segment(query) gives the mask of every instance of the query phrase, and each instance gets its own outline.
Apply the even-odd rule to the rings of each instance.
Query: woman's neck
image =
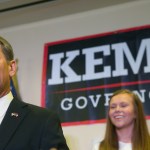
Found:
[[[131,143],[132,139],[133,130],[133,126],[128,127],[124,128],[116,129],[117,137],[118,135],[118,140],[126,143]]]

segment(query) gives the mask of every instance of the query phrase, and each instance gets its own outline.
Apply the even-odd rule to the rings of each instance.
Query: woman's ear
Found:
[[[9,76],[12,77],[16,74],[17,68],[17,64],[15,60],[13,60],[9,62]]]

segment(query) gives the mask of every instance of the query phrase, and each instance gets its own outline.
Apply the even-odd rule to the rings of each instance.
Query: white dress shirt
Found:
[[[132,144],[130,143],[126,143],[119,141],[119,150],[132,150]]]
[[[8,94],[0,98],[0,125],[3,119],[10,104],[13,99],[13,96],[11,92],[8,93]]]

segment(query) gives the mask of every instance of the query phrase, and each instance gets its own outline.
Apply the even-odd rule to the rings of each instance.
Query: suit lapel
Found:
[[[0,148],[1,150],[5,148],[5,145],[6,147],[8,143],[11,138],[15,132],[17,128],[21,122],[27,114],[29,111],[27,105],[28,107],[28,105],[18,100],[13,99],[8,109],[4,118],[0,127]]]

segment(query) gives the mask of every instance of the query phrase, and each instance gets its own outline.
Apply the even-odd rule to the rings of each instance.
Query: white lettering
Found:
[[[79,109],[84,109],[87,105],[87,101],[86,97],[80,96],[82,97],[78,97],[75,103],[76,107]],[[82,105],[78,103],[82,102],[80,103],[82,103],[83,100],[83,104]]]
[[[96,94],[96,99],[94,99],[95,96],[93,95],[89,95],[89,99],[91,100],[93,106],[96,107],[97,107],[98,104],[100,99],[101,95],[98,94],[97,96]]]
[[[99,94],[95,95],[89,95],[88,97],[80,96],[75,99],[71,98],[66,98],[62,99],[61,103],[60,106],[61,104],[61,109],[65,111],[68,111],[74,108],[79,109],[79,110],[86,109],[89,105],[95,108],[98,108],[99,106],[99,104],[100,100],[104,99],[104,105],[105,107],[109,106],[109,102],[110,98],[111,97],[113,93],[104,93],[103,95]],[[142,103],[145,103],[146,96],[150,98],[150,92],[145,89],[142,89],[138,91],[137,90],[133,91],[140,99]]]
[[[65,80],[64,82],[67,83],[79,81],[81,80],[81,76],[76,74],[69,65],[70,65],[70,64],[76,57],[77,56],[79,55],[79,50],[75,50],[77,51],[71,51],[66,53],[67,59],[63,62],[65,63],[61,64],[61,59],[64,58],[64,53],[54,54],[50,55],[49,58],[51,61],[52,59],[52,75],[51,79],[48,79],[48,85],[62,84],[63,83],[63,78],[61,78],[61,69],[66,75],[66,76],[64,80]]]
[[[148,66],[144,67],[144,72],[150,72],[150,61],[148,57],[149,55],[150,57],[150,39],[144,39],[146,40],[142,40],[141,43],[140,47],[137,54],[136,60],[135,61],[129,49],[129,48],[125,42],[124,43],[114,44],[112,46],[112,50],[116,51],[115,52],[115,63],[116,67],[115,69],[117,70],[113,71],[113,76],[129,75],[128,74],[128,69],[125,69],[124,63],[125,63],[123,54],[125,54],[125,55],[134,74],[138,74],[144,54],[145,50],[146,51],[147,65]]]
[[[48,79],[48,85],[54,85],[67,83],[71,83],[90,80],[94,80],[98,79],[115,77],[120,76],[127,76],[129,68],[125,68],[125,56],[133,72],[133,74],[138,74],[139,72],[140,67],[143,67],[143,72],[146,73],[150,73],[150,58],[149,60],[150,52],[150,38],[147,39],[145,39],[141,40],[141,43],[139,47],[139,50],[136,50],[137,54],[136,58],[133,57],[131,51],[128,46],[126,42],[118,43],[110,45],[106,45],[87,48],[83,49],[81,54],[80,55],[80,50],[75,50],[66,52],[66,59],[64,53],[58,53],[49,55],[49,59],[52,63],[51,78]],[[70,64],[74,61],[75,64],[75,58],[79,57],[81,55],[85,55],[85,69],[85,73],[80,75],[76,73],[76,69],[74,71]],[[106,56],[111,56],[111,51],[114,51],[114,56],[113,61],[114,59],[115,68],[113,71],[111,67],[112,65],[112,61],[107,61],[111,64],[106,66],[104,61]],[[146,54],[146,66],[141,66],[142,62],[144,58],[144,54]],[[62,72],[67,76],[64,77],[61,76]],[[99,54],[103,54],[101,58]],[[97,70],[95,69],[98,68]]]
[[[106,78],[111,76],[111,72],[109,71],[111,71],[110,66],[105,66],[105,67],[103,65],[103,60],[104,59],[100,58],[95,59],[96,52],[97,53],[103,52],[104,56],[110,55],[110,46],[108,45],[104,45],[106,46],[100,46],[89,48],[83,49],[82,53],[85,54],[86,58],[85,63],[86,64],[85,69],[86,71],[84,76],[83,74],[83,80],[91,80],[103,78],[105,77]],[[97,72],[96,74],[95,70],[95,66],[96,66],[99,65],[99,67],[103,67],[105,68],[103,69],[105,71],[101,72]]]
[[[146,92],[146,90],[140,90],[140,93],[138,91],[133,91],[139,97],[143,104],[145,102],[145,92]],[[140,94],[141,93],[141,94]]]
[[[64,98],[61,103],[61,108],[66,111],[71,109],[73,105],[72,102],[72,98]],[[65,105],[66,102],[66,107]]]

